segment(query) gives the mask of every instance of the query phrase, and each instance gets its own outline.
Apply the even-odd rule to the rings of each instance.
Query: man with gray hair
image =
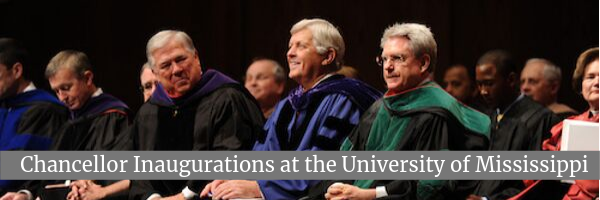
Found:
[[[266,135],[258,139],[253,150],[262,151],[304,151],[337,150],[343,141],[352,129],[358,122],[363,112],[380,96],[379,92],[364,83],[354,79],[345,78],[335,72],[341,67],[345,48],[343,39],[337,28],[327,21],[322,19],[304,19],[294,25],[291,29],[291,37],[288,44],[287,59],[290,71],[288,76],[299,84],[298,88],[293,89],[287,97],[276,105],[275,110],[264,126]],[[256,181],[236,180],[229,181],[215,181],[205,187],[201,196],[205,196],[211,191],[214,199],[246,198],[285,199],[297,199],[308,194],[308,189],[319,182],[315,180],[260,180]]]
[[[522,93],[530,97],[535,101],[545,106],[562,119],[578,113],[575,110],[566,105],[557,102],[557,96],[560,88],[562,76],[561,69],[548,60],[539,58],[531,58],[526,63],[524,68],[521,73],[520,82],[520,88]]]
[[[365,113],[360,122],[340,149],[351,151],[436,150],[482,150],[487,149],[490,121],[487,116],[459,102],[429,78],[435,67],[437,56],[437,44],[429,28],[420,24],[410,23],[394,24],[386,29],[381,40],[382,54],[376,61],[383,69],[383,76],[388,89],[383,98],[374,103]],[[310,192],[313,198],[321,198],[325,190],[325,199],[357,199],[362,200],[379,198],[396,199],[464,199],[476,184],[472,181],[434,180],[425,181],[411,180],[359,180],[349,181],[324,181]]]
[[[274,110],[275,106],[281,98],[285,85],[286,78],[284,70],[279,64],[279,63],[274,60],[264,58],[260,58],[254,60],[248,68],[244,79],[246,88],[254,97],[258,102],[265,118],[268,118]]]
[[[258,135],[262,133],[262,127],[264,120],[260,110],[250,94],[237,82],[222,73],[211,69],[203,71],[198,53],[191,38],[185,32],[173,30],[165,30],[157,33],[148,41],[146,50],[148,61],[154,72],[158,81],[156,88],[148,101],[139,110],[132,128],[134,146],[135,150],[156,151],[203,151],[250,150]],[[159,199],[163,197],[175,199],[191,199],[195,197],[208,181],[204,180],[140,180],[131,182],[130,199]]]

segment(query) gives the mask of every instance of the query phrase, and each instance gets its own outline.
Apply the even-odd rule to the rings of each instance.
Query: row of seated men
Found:
[[[1,111],[0,150],[182,150],[191,151],[236,150],[272,151],[286,150],[303,151],[338,150],[355,151],[440,150],[560,150],[561,125],[558,116],[534,100],[529,90],[520,93],[517,65],[507,51],[495,50],[487,52],[479,59],[475,68],[476,92],[468,92],[469,99],[452,96],[430,78],[435,69],[437,58],[437,44],[429,28],[421,24],[410,23],[394,24],[386,29],[381,39],[381,55],[375,60],[382,69],[387,89],[383,94],[357,79],[347,78],[337,73],[343,63],[345,43],[337,28],[324,19],[304,19],[292,26],[287,51],[288,77],[299,84],[281,100],[276,99],[283,93],[284,70],[271,60],[259,59],[249,67],[244,86],[221,72],[201,66],[197,51],[191,38],[184,32],[173,30],[160,31],[148,40],[146,50],[147,64],[141,71],[142,89],[147,100],[134,117],[125,104],[96,86],[90,62],[84,53],[70,50],[60,52],[48,62],[45,74],[57,97],[37,88],[29,79],[26,51],[14,39],[0,38],[0,93]],[[598,181],[577,181],[572,186],[553,181],[490,180],[483,181],[357,180],[351,181],[317,180],[138,180],[104,181],[78,180],[70,184],[71,189],[65,199],[188,199],[203,198],[224,199],[247,198],[280,199],[518,199],[590,199],[598,196]],[[598,122],[598,48],[591,48],[580,55],[573,77],[573,86],[589,104],[589,109],[580,115],[569,117],[578,120]],[[57,183],[50,181],[19,181],[1,180],[0,185],[0,200],[33,199],[43,194],[43,185]],[[448,79],[446,89],[454,94],[451,87],[457,85]],[[521,82],[526,83],[532,79],[522,75]]]

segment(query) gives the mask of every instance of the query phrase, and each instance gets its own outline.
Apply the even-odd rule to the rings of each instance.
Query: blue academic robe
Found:
[[[0,100],[0,151],[15,150],[48,150],[56,139],[62,124],[67,121],[69,113],[68,109],[55,97],[44,91],[38,89],[25,92],[12,97]],[[0,180],[0,195],[5,192],[12,191],[22,187],[23,181]]]
[[[288,96],[277,104],[274,112],[264,125],[265,135],[259,137],[253,149],[257,151],[278,151],[282,150],[303,151],[338,150],[343,141],[358,122],[362,113],[377,99],[381,96],[380,92],[357,80],[345,78],[339,75],[335,75],[326,79],[306,92],[300,87],[292,90]],[[297,199],[307,194],[310,187],[318,183],[318,180],[257,180],[265,199]]]

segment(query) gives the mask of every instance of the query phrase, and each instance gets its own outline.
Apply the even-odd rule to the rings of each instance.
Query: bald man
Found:
[[[522,93],[530,97],[535,101],[545,106],[562,119],[578,113],[575,110],[566,105],[557,102],[557,98],[561,83],[561,69],[548,60],[539,58],[532,58],[527,61],[520,78],[520,88]]]

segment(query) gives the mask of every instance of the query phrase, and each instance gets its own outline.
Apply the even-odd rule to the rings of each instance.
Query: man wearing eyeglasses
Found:
[[[145,63],[142,67],[140,74],[140,81],[141,87],[140,85],[140,90],[143,94],[144,100],[144,102],[147,102],[154,91],[156,86],[156,78],[149,64]]]
[[[436,83],[429,79],[430,73],[434,71],[437,55],[437,45],[430,30],[425,25],[410,23],[394,24],[386,30],[381,40],[382,54],[376,61],[383,69],[383,75],[388,89],[383,98],[374,103],[364,115],[359,124],[342,146],[342,150],[363,151],[423,150],[483,150],[487,149],[490,120],[487,116],[461,104]],[[326,190],[325,199],[373,199],[378,198],[401,199],[456,199],[464,199],[475,185],[470,181],[449,181],[385,180],[356,180],[352,181],[325,181],[314,189],[318,195],[320,191]]]

